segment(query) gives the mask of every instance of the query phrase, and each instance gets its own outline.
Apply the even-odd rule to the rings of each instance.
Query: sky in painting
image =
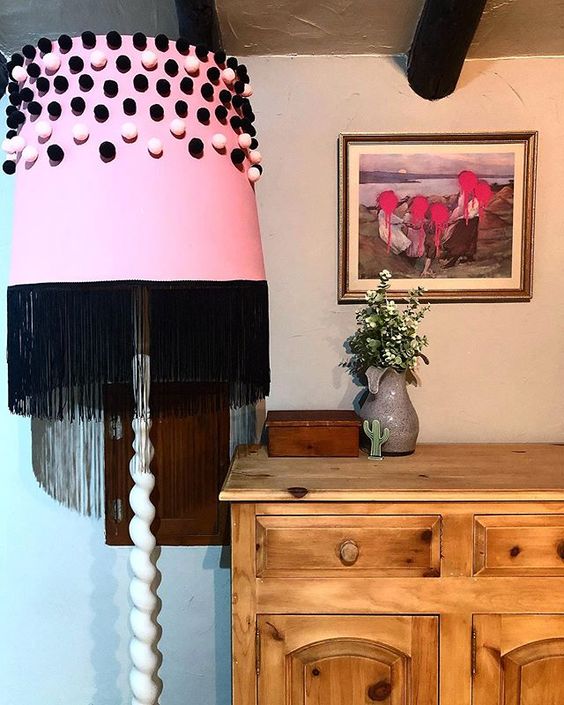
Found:
[[[360,168],[361,172],[381,171],[386,172],[397,172],[403,174],[428,174],[431,179],[433,175],[445,174],[456,175],[463,170],[472,170],[480,177],[512,177],[514,172],[514,153],[493,153],[469,153],[447,154],[426,153],[422,154],[360,154]]]

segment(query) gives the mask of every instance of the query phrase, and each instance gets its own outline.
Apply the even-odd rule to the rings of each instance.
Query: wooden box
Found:
[[[266,425],[268,432],[268,455],[276,457],[357,457],[359,453],[359,430],[361,422],[358,416],[352,411],[271,411],[267,414]]]

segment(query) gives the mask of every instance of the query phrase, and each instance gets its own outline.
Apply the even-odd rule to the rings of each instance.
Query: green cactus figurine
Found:
[[[363,424],[363,428],[364,432],[371,442],[371,448],[369,456],[371,459],[382,460],[382,445],[389,439],[390,433],[389,429],[385,428],[381,432],[381,425],[379,420],[375,419],[370,422],[366,419]]]

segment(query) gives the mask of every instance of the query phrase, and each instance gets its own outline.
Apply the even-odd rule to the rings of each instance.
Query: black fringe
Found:
[[[21,285],[8,287],[8,383],[9,409],[17,414],[55,420],[101,420],[105,384],[129,384],[134,370],[132,363],[136,352],[149,353],[151,361],[151,380],[157,382],[224,382],[229,384],[231,406],[236,407],[254,403],[268,394],[270,381],[267,284],[263,281],[231,281],[227,282],[119,282]],[[142,318],[145,329],[139,330],[138,300],[148,301],[147,315]]]

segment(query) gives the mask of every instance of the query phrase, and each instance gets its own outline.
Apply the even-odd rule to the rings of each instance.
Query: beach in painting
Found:
[[[485,278],[510,277],[512,268],[513,230],[514,159],[513,153],[473,153],[448,154],[361,154],[360,159],[359,190],[359,274],[361,279],[376,279],[381,269],[388,269],[401,278]]]

